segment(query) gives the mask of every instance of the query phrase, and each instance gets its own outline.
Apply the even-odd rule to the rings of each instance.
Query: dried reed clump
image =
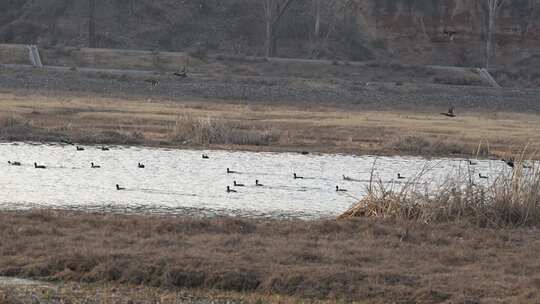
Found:
[[[494,178],[488,184],[480,184],[475,182],[471,174],[459,177],[450,177],[435,191],[427,191],[418,187],[421,174],[404,185],[398,191],[391,189],[381,181],[370,184],[366,196],[346,212],[339,218],[362,217],[375,217],[402,220],[417,221],[423,223],[433,223],[463,221],[470,222],[482,227],[531,226],[540,226],[540,169],[535,167],[525,169],[524,161],[520,160],[515,163],[515,168],[511,175],[502,173]]]
[[[183,115],[178,117],[175,123],[172,127],[170,136],[173,141],[182,142],[193,144],[225,144],[248,145],[269,145],[279,140],[279,134],[270,128],[265,128],[259,129],[252,126],[245,126],[225,120],[217,120],[210,118],[205,118],[195,117],[191,115]]]
[[[395,150],[400,152],[427,155],[444,155],[453,154],[462,155],[469,154],[475,150],[475,147],[463,143],[441,139],[432,139],[416,135],[410,135],[406,136],[402,136],[394,139],[387,144],[387,148]],[[485,148],[479,151],[480,155],[488,155],[488,151]]]
[[[10,128],[25,127],[29,125],[29,122],[23,119],[21,116],[13,114],[13,115],[4,116],[0,116],[0,127],[5,128]]]

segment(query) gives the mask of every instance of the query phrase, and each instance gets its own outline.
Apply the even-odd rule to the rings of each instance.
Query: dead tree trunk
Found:
[[[263,4],[265,23],[266,32],[265,43],[265,53],[266,57],[271,57],[275,55],[277,48],[277,30],[280,21],[282,17],[292,2],[296,0],[263,0]]]
[[[492,63],[492,57],[494,52],[493,47],[493,35],[495,30],[496,24],[496,19],[500,9],[505,0],[487,0],[487,14],[488,20],[486,40],[486,64],[484,68],[489,69]]]
[[[91,49],[92,48],[96,47],[95,34],[95,0],[89,0],[89,4],[88,23],[88,45]]]

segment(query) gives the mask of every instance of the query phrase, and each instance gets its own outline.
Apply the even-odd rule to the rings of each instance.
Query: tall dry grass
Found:
[[[279,141],[280,136],[277,131],[270,128],[263,127],[259,128],[253,125],[246,126],[239,123],[207,117],[205,118],[193,116],[194,115],[185,114],[177,117],[175,122],[170,131],[171,140],[175,141],[201,145],[210,144],[224,144],[247,145],[256,145],[265,146]]]
[[[524,158],[520,157],[515,163],[515,167],[511,174],[501,173],[497,176],[491,176],[486,183],[479,182],[473,170],[464,174],[448,177],[435,191],[427,191],[421,182],[421,178],[429,168],[425,169],[414,178],[408,181],[398,190],[391,189],[389,185],[379,181],[373,181],[368,187],[366,196],[341,216],[341,218],[358,217],[373,217],[388,218],[426,223],[457,222],[463,221],[473,223],[482,227],[535,226],[540,226],[540,169],[535,165],[531,167],[527,166]]]

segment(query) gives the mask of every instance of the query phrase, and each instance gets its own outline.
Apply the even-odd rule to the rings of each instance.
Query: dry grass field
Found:
[[[70,213],[41,211],[25,213],[1,212],[0,217],[0,275],[25,277],[64,282],[82,282],[92,284],[127,284],[173,290],[185,288],[206,289],[259,294],[263,302],[288,303],[278,297],[264,296],[271,294],[301,299],[342,300],[364,303],[534,303],[540,301],[540,262],[538,255],[540,240],[537,230],[524,228],[491,229],[458,222],[425,225],[416,223],[385,220],[359,219],[320,221],[292,221],[228,218],[196,218]]]
[[[229,103],[222,101],[184,102],[161,100],[70,96],[50,94],[42,96],[20,91],[0,93],[0,137],[5,140],[56,140],[68,138],[81,143],[135,144],[195,147],[208,147],[253,150],[308,151],[339,153],[407,154],[418,155],[469,155],[477,153],[479,145],[481,154],[500,156],[520,151],[526,146],[529,152],[535,152],[540,146],[540,117],[534,114],[473,112],[459,113],[458,118],[449,118],[432,111],[401,112],[391,111],[369,111],[347,110],[319,105],[310,107],[281,105]]]

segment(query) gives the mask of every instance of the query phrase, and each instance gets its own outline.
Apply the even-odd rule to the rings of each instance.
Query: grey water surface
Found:
[[[109,151],[103,151],[98,147],[86,146],[83,152],[70,145],[19,143],[2,143],[0,147],[0,209],[56,208],[96,211],[222,215],[315,218],[334,216],[346,210],[365,194],[370,179],[384,182],[388,187],[397,189],[411,180],[428,191],[450,177],[459,174],[468,174],[479,183],[489,183],[489,180],[478,179],[478,172],[492,177],[511,170],[501,160],[478,160],[476,166],[470,166],[468,160],[443,158],[352,156],[348,155],[248,152],[182,150],[140,147],[111,147]],[[10,166],[7,161],[19,161],[23,166]],[[34,169],[34,162],[48,167],[44,169]],[[231,186],[237,193],[226,193],[226,186]],[[91,161],[102,167],[98,169],[89,168]],[[336,185],[349,191],[335,192]],[[127,189],[117,192],[116,183]],[[234,180],[246,187],[233,187]],[[227,167],[239,173],[226,174]],[[304,179],[293,179],[293,173],[296,173]],[[407,178],[398,181],[397,172]],[[257,178],[264,187],[254,186]],[[138,168],[138,163],[144,163],[145,169]],[[203,159],[201,154],[206,154],[211,158]],[[344,175],[355,180],[343,180]]]

